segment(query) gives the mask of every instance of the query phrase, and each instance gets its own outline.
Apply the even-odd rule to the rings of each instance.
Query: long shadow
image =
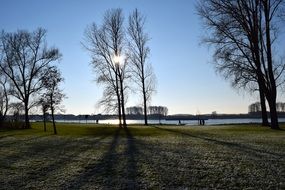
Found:
[[[115,165],[118,160],[118,155],[116,154],[116,150],[115,150],[118,144],[119,139],[119,135],[121,128],[118,128],[115,132],[115,133],[111,142],[109,150],[107,151],[99,161],[95,161],[95,163],[91,163],[85,167],[83,172],[78,175],[73,179],[62,185],[66,189],[79,189],[83,187],[93,179],[97,180],[91,184],[100,184],[100,186],[104,186],[109,189],[113,187],[114,187],[115,184],[113,184],[112,177],[114,177],[115,171]]]
[[[2,147],[6,147],[11,145],[18,144],[26,143],[29,142],[27,143],[34,141],[32,140],[36,140],[39,139],[43,137],[52,136],[52,134],[50,134],[46,133],[48,134],[38,135],[34,136],[24,137],[20,139],[9,140],[9,142],[1,142],[0,144],[0,148]],[[13,136],[18,136],[18,134],[14,135],[10,135]]]
[[[48,176],[57,171],[59,171],[67,165],[71,163],[76,156],[81,153],[90,149],[90,146],[86,146],[83,148],[74,151],[74,146],[77,146],[76,142],[71,142],[65,139],[65,142],[55,145],[57,146],[51,145],[43,148],[42,146],[30,147],[30,154],[23,153],[19,158],[24,159],[25,156],[33,157],[37,159],[41,157],[44,159],[49,159],[42,155],[51,156],[57,156],[55,155],[47,155],[50,150],[54,150],[59,151],[63,150],[67,152],[71,152],[73,153],[67,156],[50,157],[50,159],[53,159],[54,161],[47,165],[43,164],[39,166],[39,165],[33,166],[35,167],[29,168],[32,166],[23,166],[19,171],[21,174],[18,173],[18,176],[12,179],[12,181],[5,181],[6,184],[15,187],[24,187],[28,184],[36,184],[41,181],[43,181],[48,178]],[[108,136],[102,136],[102,137],[90,142],[93,145],[98,143]]]
[[[182,135],[194,138],[196,138],[207,141],[224,146],[226,146],[230,148],[234,148],[239,151],[247,153],[259,158],[260,157],[265,155],[263,154],[267,154],[270,156],[272,156],[280,158],[285,156],[285,154],[281,154],[273,152],[268,151],[266,150],[262,150],[251,147],[237,143],[229,142],[215,139],[204,136],[199,136],[173,129],[163,128],[156,126],[151,126],[157,129],[166,131]]]
[[[59,144],[54,147],[48,144],[44,143],[44,145],[42,143],[44,142],[40,141],[36,143],[34,142],[38,140],[38,139],[42,139],[43,137],[47,137],[52,135],[47,135],[43,136],[39,136],[30,138],[23,140],[15,140],[15,142],[7,144],[8,143],[3,143],[3,145],[1,144],[0,148],[3,147],[10,146],[12,145],[17,147],[14,147],[18,150],[11,154],[1,156],[2,161],[3,160],[7,160],[10,166],[11,165],[19,161],[19,160],[23,160],[24,157],[27,156],[29,157],[36,156],[50,150],[50,149],[59,148],[66,145],[66,143],[68,142]],[[40,146],[41,145],[42,145],[44,146]]]
[[[189,184],[196,174],[191,169],[196,167],[193,158],[198,155],[191,151],[191,146],[188,150],[179,148],[175,145],[170,146],[167,144],[162,144],[155,142],[148,142],[144,140],[140,139],[136,139],[135,143],[137,148],[136,154],[137,158],[137,162],[143,169],[142,171],[143,173],[141,177],[144,182],[139,185],[143,189],[188,189]],[[187,179],[184,177],[187,176]]]
[[[138,177],[137,166],[137,161],[135,156],[137,152],[137,149],[135,145],[135,139],[131,132],[128,128],[119,128],[114,134],[109,148],[100,160],[96,160],[85,167],[83,172],[67,183],[62,186],[68,189],[75,189],[86,188],[86,185],[92,185],[93,188],[114,189],[138,189],[137,175]],[[122,152],[118,152],[117,148],[122,145],[126,145],[126,149]],[[120,139],[120,135],[126,134],[126,139]]]
[[[278,175],[276,181],[285,181],[281,174],[283,165],[281,160],[272,163],[271,160],[253,159],[250,158],[250,165],[255,165],[253,168],[255,168],[257,172],[252,172],[244,170],[240,170],[240,163],[232,161],[230,156],[225,156],[226,159],[221,158],[214,155],[208,159],[208,155],[195,150],[191,151],[193,147],[190,146],[186,147],[174,147],[180,144],[174,143],[172,145],[164,144],[150,143],[140,140],[139,139],[136,143],[139,149],[138,153],[140,158],[147,165],[148,172],[145,176],[153,175],[152,176],[145,184],[145,189],[207,189],[211,188],[226,189],[234,189],[243,183],[245,187],[253,187],[256,189],[267,187],[263,180],[262,176],[268,174],[270,179],[272,179],[272,174]],[[241,165],[248,165],[248,160],[243,160],[237,159],[241,161]],[[219,163],[217,168],[212,164],[220,161],[221,161],[221,166]],[[144,180],[149,178],[144,176]],[[274,165],[277,165],[277,171]],[[231,181],[234,177],[235,181]],[[236,173],[237,170],[241,173]],[[252,161],[256,162],[253,164]]]
[[[127,147],[126,151],[127,161],[127,168],[128,183],[126,188],[129,189],[136,189],[139,187],[137,179],[138,179],[138,169],[137,164],[138,160],[136,158],[137,154],[138,156],[138,151],[136,146],[135,143],[135,139],[132,134],[128,128],[124,128],[125,134],[126,132],[127,142]]]

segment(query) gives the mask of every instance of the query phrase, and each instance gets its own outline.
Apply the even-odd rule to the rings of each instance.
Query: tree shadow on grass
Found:
[[[14,155],[8,155],[10,156],[2,159],[7,161],[6,171],[11,172],[12,166],[17,173],[13,176],[11,176],[4,181],[0,180],[1,183],[6,185],[3,187],[12,188],[38,188],[40,183],[44,184],[46,179],[48,179],[58,172],[64,172],[65,167],[69,164],[76,162],[76,158],[79,154],[89,150],[91,146],[92,147],[107,137],[106,135],[96,139],[89,142],[84,141],[84,146],[75,141],[70,141],[70,139],[60,140],[54,144],[48,144],[49,141],[44,142],[40,141],[36,143],[36,142],[24,148],[26,149]],[[25,165],[24,163],[28,163],[30,165]],[[48,188],[48,186],[53,184],[46,184]]]
[[[146,188],[163,189],[167,188],[174,189],[183,189],[192,188],[196,189],[211,188],[233,188],[238,186],[258,189],[265,186],[268,182],[274,179],[276,183],[274,187],[278,187],[278,182],[284,181],[282,175],[283,168],[282,159],[280,159],[280,155],[273,152],[266,152],[265,154],[263,149],[252,148],[242,144],[229,142],[212,138],[202,134],[197,135],[173,129],[156,127],[159,130],[164,130],[171,133],[184,136],[184,138],[170,138],[159,142],[154,139],[149,142],[142,139],[136,139],[136,145],[138,150],[138,166],[144,165],[147,170],[144,176],[144,180],[147,179],[147,183],[142,187]],[[205,143],[212,145],[220,145],[212,151],[211,146],[203,148]],[[191,143],[197,141],[198,148],[193,147]],[[232,151],[241,153],[236,154],[222,155],[225,153],[231,153]],[[263,181],[265,175],[269,175],[267,181]],[[278,177],[276,179],[271,176],[276,173]],[[190,137],[195,141],[186,141]],[[223,148],[228,149],[223,152]],[[181,142],[183,146],[179,146]],[[249,171],[252,169],[257,171]],[[185,145],[183,142],[186,140]]]
[[[134,138],[128,128],[118,128],[115,132],[110,143],[109,148],[103,155],[100,160],[95,160],[89,163],[80,174],[76,176],[71,180],[64,184],[62,187],[69,189],[86,189],[90,188],[117,189],[136,189],[138,185],[137,178],[137,161],[135,158],[136,151],[136,147],[134,143]]]
[[[37,156],[53,149],[64,147],[67,143],[60,143],[54,147],[49,144],[44,142],[42,138],[48,137],[51,135],[43,135],[45,136],[40,136],[32,137],[21,139],[16,139],[11,142],[7,143],[3,142],[4,143],[0,143],[0,150],[4,151],[5,153],[0,156],[0,169],[3,168],[9,169],[15,164],[26,161],[25,160],[25,159],[34,157],[36,158]]]
[[[192,152],[190,148],[184,149],[186,148],[177,147],[177,144],[171,145],[158,142],[148,142],[141,139],[136,141],[137,150],[137,156],[139,167],[141,167],[142,176],[142,180],[140,187],[143,189],[188,189],[189,184],[196,174],[192,170],[195,165],[193,161],[193,157],[198,156]]]
[[[30,136],[18,138],[17,137],[14,139],[9,139],[9,141],[3,142],[0,143],[0,148],[3,147],[12,146],[10,145],[27,143],[31,142],[31,143],[36,140],[43,138],[43,137],[52,136],[51,134],[41,134],[43,135]],[[12,135],[8,135],[4,137],[3,138],[3,139],[0,138],[2,140],[7,137],[18,136],[20,135],[18,134],[14,134]]]
[[[4,184],[8,185],[8,189],[27,188],[74,189],[162,189],[166,188],[181,189],[185,189],[189,187],[198,188],[207,188],[207,180],[214,185],[216,179],[210,179],[216,176],[221,177],[224,173],[231,174],[231,169],[226,170],[212,169],[211,161],[208,165],[203,161],[207,161],[206,156],[202,156],[204,152],[198,152],[191,147],[184,144],[180,147],[179,146],[185,139],[179,137],[177,142],[165,141],[161,142],[161,137],[156,137],[149,141],[145,138],[140,136],[133,137],[132,128],[116,128],[113,132],[109,131],[106,136],[95,134],[96,138],[92,140],[92,136],[74,142],[75,137],[69,138],[52,145],[46,144],[36,144],[36,140],[27,144],[29,145],[17,159],[15,163],[21,162],[21,158],[25,158],[29,156],[37,158],[37,160],[46,159],[53,159],[50,163],[41,165],[37,164],[32,166],[23,166],[23,174],[2,182],[0,181],[0,185]],[[195,139],[200,139],[205,142],[223,146],[259,158],[264,155],[264,151],[250,147],[245,145],[212,138],[201,134],[197,135],[169,128],[154,127],[158,130],[163,130],[172,133]],[[76,164],[79,154],[87,155],[83,153],[88,152],[88,158],[81,157],[79,168],[76,172],[64,172],[64,170],[71,170],[70,166]],[[92,158],[93,154],[92,149],[100,148],[100,157]],[[223,188],[227,186],[231,179],[225,179]],[[266,157],[273,156],[279,157],[279,154],[273,153],[273,155],[267,153]],[[99,142],[108,137],[108,141]],[[235,183],[230,185],[235,188]],[[60,177],[55,179],[54,175]],[[212,161],[216,161],[214,156]],[[63,149],[66,153],[62,153]]]
[[[124,131],[126,135],[127,139],[127,147],[125,153],[126,158],[127,156],[127,162],[126,173],[128,181],[127,182],[126,188],[131,189],[135,189],[139,187],[138,180],[137,180],[139,176],[138,175],[138,171],[137,164],[138,160],[136,158],[137,154],[138,156],[138,151],[136,146],[135,139],[132,134],[128,128],[124,128]]]
[[[111,188],[114,184],[112,178],[115,173],[115,165],[118,160],[118,157],[115,150],[117,146],[119,139],[120,128],[118,128],[113,136],[108,150],[102,157],[99,161],[95,160],[95,162],[92,162],[86,166],[82,172],[76,176],[72,180],[67,182],[68,183],[63,184],[63,187],[67,189],[79,189],[83,187],[90,182],[98,184],[98,183],[103,186]]]
[[[219,140],[205,136],[199,135],[195,135],[181,131],[173,129],[166,128],[162,128],[157,126],[151,126],[153,127],[160,130],[166,131],[177,134],[194,138],[196,138],[210,142],[220,145],[229,147],[241,152],[249,154],[257,158],[259,158],[265,156],[265,155],[270,157],[273,156],[277,158],[281,158],[285,156],[285,154],[277,153],[273,152],[263,149],[259,149],[252,147],[244,145],[240,143],[226,142],[228,141]]]

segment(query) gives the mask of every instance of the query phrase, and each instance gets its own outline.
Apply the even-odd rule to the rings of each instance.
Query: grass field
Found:
[[[34,123],[31,130],[0,130],[0,189],[127,189],[201,189],[205,188],[230,189],[285,189],[285,130],[277,131],[262,127],[251,125],[193,127],[163,126],[131,126],[127,129],[120,129],[116,126],[96,125],[60,124],[58,128],[58,135],[53,135],[51,124],[47,133],[43,132],[42,123]]]

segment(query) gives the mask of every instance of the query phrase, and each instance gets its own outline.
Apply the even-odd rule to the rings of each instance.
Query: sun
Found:
[[[122,55],[114,55],[113,60],[115,64],[123,64],[124,58]]]

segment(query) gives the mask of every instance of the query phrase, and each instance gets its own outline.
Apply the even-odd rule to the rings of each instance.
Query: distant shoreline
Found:
[[[161,115],[155,114],[157,115],[148,115],[148,120],[182,120],[180,121],[187,120],[195,120],[202,119],[206,120],[211,119],[261,119],[261,113],[255,112],[257,113],[239,114],[204,114],[196,115],[186,114],[166,115],[168,116]],[[101,114],[93,115],[84,115],[62,114],[56,114],[55,116],[55,120],[96,120],[103,120],[118,119],[118,115],[105,115]],[[141,115],[126,115],[126,119],[131,120],[143,120],[145,116]],[[38,121],[43,120],[43,116],[39,114],[35,114],[37,115],[31,115],[29,116],[30,120],[33,120]],[[285,112],[281,112],[283,113],[278,113],[278,117],[281,118],[285,118]],[[13,119],[13,116],[9,115],[8,114],[7,119]],[[17,117],[20,119],[24,118],[24,114]],[[268,116],[270,119],[270,115],[268,112]],[[46,116],[49,118],[50,116],[51,115]]]

